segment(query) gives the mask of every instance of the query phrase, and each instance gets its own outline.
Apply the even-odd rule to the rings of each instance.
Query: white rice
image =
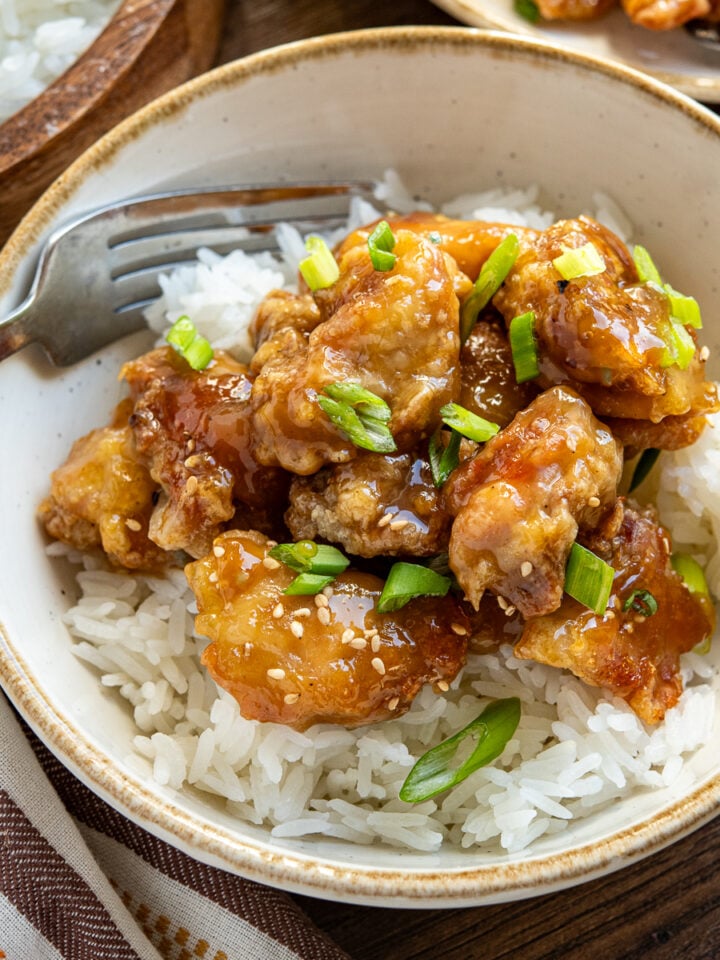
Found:
[[[131,707],[138,731],[129,763],[140,774],[175,789],[193,789],[217,796],[237,819],[269,826],[276,837],[328,836],[363,844],[379,842],[425,852],[445,844],[516,853],[619,800],[643,791],[692,782],[685,760],[714,737],[715,695],[709,682],[716,671],[707,658],[691,653],[683,657],[684,694],[660,726],[648,729],[622,700],[584,684],[567,672],[514,658],[511,645],[485,654],[473,654],[444,697],[425,687],[405,716],[356,730],[320,724],[305,732],[243,719],[233,698],[214,684],[198,662],[206,641],[193,633],[194,600],[181,571],[170,571],[164,579],[109,572],[97,556],[75,557],[84,567],[78,578],[82,597],[64,618],[75,640],[75,652],[100,672],[103,685],[116,688]],[[303,244],[289,227],[279,239],[292,267],[236,252],[224,258],[203,251],[196,266],[182,268],[164,281],[164,300],[153,307],[151,321],[161,331],[186,311],[206,335],[246,356],[251,346],[244,332],[259,301],[272,287],[289,284]],[[400,787],[417,757],[473,720],[490,699],[514,696],[521,698],[522,714],[518,729],[496,764],[479,770],[446,794],[411,807],[397,798]],[[720,581],[716,545],[720,531],[720,420],[719,429],[707,430],[699,445],[666,458],[661,503],[664,519],[682,547],[684,530],[691,530],[692,551],[710,563],[711,586],[718,596]],[[554,218],[539,206],[537,190],[467,196],[444,208],[453,215],[484,216],[545,226]],[[398,209],[418,206],[389,176],[382,201]],[[629,225],[610,199],[599,195],[595,200],[615,229],[627,237]],[[353,210],[353,220],[366,223],[375,214],[367,206]],[[72,553],[60,544],[51,545],[51,555]]]
[[[0,0],[0,123],[27,104],[68,68],[92,42],[104,27],[119,4],[121,0]]]

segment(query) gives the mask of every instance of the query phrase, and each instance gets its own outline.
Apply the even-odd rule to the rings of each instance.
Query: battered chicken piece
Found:
[[[462,406],[484,418],[503,427],[537,395],[539,388],[532,382],[518,384],[515,378],[511,349],[505,332],[498,323],[486,320],[477,322],[461,351],[461,392],[459,401]]]
[[[347,552],[364,557],[388,555],[428,556],[447,550],[451,518],[444,505],[441,492],[435,487],[428,461],[415,454],[382,455],[369,453],[360,455],[350,463],[324,469],[309,478],[294,478],[290,490],[290,507],[284,518],[295,540],[319,538],[342,545]]]
[[[676,704],[682,692],[679,656],[704,640],[714,630],[714,607],[689,592],[682,579],[671,567],[668,535],[659,525],[653,508],[642,509],[622,502],[602,529],[584,538],[585,545],[609,563],[616,571],[608,607],[605,615],[598,615],[566,595],[559,609],[548,615],[527,622],[515,650],[515,656],[569,669],[587,684],[606,688],[626,701],[644,722],[653,724],[662,720],[666,711]],[[648,617],[629,606],[635,591],[648,591],[657,605],[657,611]],[[642,607],[642,594],[634,601]]]
[[[602,16],[617,5],[617,0],[537,0],[538,9],[543,19],[548,20],[563,19],[577,21],[596,19]]]
[[[455,516],[450,538],[449,563],[468,600],[477,608],[486,588],[506,599],[527,618],[554,611],[561,603],[567,557],[579,530],[592,529],[615,497],[622,470],[622,450],[612,433],[595,418],[586,402],[573,389],[557,386],[540,395],[473,458],[461,464],[450,477],[445,489],[448,507]]]
[[[50,494],[39,507],[39,516],[51,536],[80,550],[101,547],[113,564],[132,569],[155,568],[161,566],[169,559],[168,554],[148,539],[148,527],[158,487],[146,469],[138,460],[131,431],[127,423],[129,408],[127,403],[121,403],[111,425],[94,430],[75,442],[65,463],[52,473]]]
[[[710,13],[713,5],[707,0],[622,0],[622,5],[626,13],[632,22],[638,25],[652,30],[661,31],[674,29],[695,18],[706,18]]]
[[[715,386],[704,381],[704,362],[698,350],[684,371],[676,364],[666,365],[666,339],[670,326],[669,302],[665,294],[652,285],[638,282],[637,272],[627,248],[611,231],[586,217],[575,220],[560,221],[528,243],[524,240],[517,262],[492,302],[509,324],[513,317],[532,310],[535,314],[535,327],[541,371],[538,381],[542,387],[568,381],[588,402],[597,416],[648,421],[656,424],[667,417],[687,416],[691,421],[718,408]],[[603,273],[564,281],[552,262],[566,248],[576,248],[592,242],[606,264]],[[655,446],[665,447],[662,428],[657,430]]]
[[[258,461],[267,465],[279,465],[299,475],[312,474],[326,464],[348,462],[358,451],[317,404],[317,396],[329,383],[355,381],[385,400],[393,411],[389,426],[399,449],[409,449],[438,426],[440,406],[453,399],[459,387],[459,306],[453,283],[457,267],[436,245],[410,231],[398,231],[394,251],[398,258],[391,271],[374,270],[366,244],[347,251],[340,263],[340,279],[331,287],[314,294],[323,321],[306,334],[294,324],[279,328],[263,346],[266,360],[258,370],[252,389],[254,449]]]
[[[131,423],[138,453],[147,465],[154,480],[161,485],[163,493],[150,521],[150,538],[167,550],[182,550],[199,557],[209,550],[212,540],[238,512],[243,523],[269,533],[282,530],[282,517],[289,479],[281,470],[259,466],[251,452],[250,383],[246,368],[221,351],[216,351],[209,367],[196,372],[170,347],[161,347],[125,365],[120,373],[128,381],[134,405]]]
[[[335,580],[330,598],[288,596],[283,592],[296,574],[267,555],[269,542],[257,532],[228,531],[217,538],[210,554],[185,569],[198,603],[197,631],[211,640],[201,659],[214,679],[235,697],[245,718],[286,724],[301,730],[319,722],[339,723],[352,728],[403,714],[425,682],[451,681],[465,661],[468,622],[458,602],[450,595],[444,598],[418,598],[394,613],[380,614],[373,609],[384,585],[377,577],[349,570]]]

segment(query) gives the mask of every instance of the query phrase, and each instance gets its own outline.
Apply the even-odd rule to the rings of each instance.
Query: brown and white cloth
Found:
[[[0,960],[349,960],[348,956],[315,927],[288,895],[197,862],[127,820],[76,780],[18,719],[0,692]]]

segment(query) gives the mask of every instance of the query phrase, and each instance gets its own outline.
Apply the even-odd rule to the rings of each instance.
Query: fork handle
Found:
[[[7,315],[0,323],[0,361],[4,360],[31,342],[35,339],[29,322],[32,303],[32,297],[28,297],[25,301]]]

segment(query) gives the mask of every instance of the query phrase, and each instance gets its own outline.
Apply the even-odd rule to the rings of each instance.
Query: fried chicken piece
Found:
[[[667,365],[666,342],[670,328],[669,302],[664,293],[651,284],[639,283],[636,268],[626,247],[610,230],[583,216],[576,220],[560,221],[530,241],[524,240],[516,263],[492,302],[509,324],[513,317],[531,310],[535,313],[535,327],[541,371],[538,381],[543,387],[562,382],[569,383],[586,399],[597,416],[646,421],[659,425],[667,417],[687,416],[691,421],[719,408],[715,386],[704,381],[704,362],[698,349],[684,371],[676,364]],[[564,281],[552,262],[565,248],[576,248],[592,242],[606,264],[603,273]],[[655,446],[661,447],[677,441],[678,433],[671,420],[667,441],[662,426],[655,431]]]
[[[461,390],[459,402],[464,407],[484,418],[503,427],[507,425],[519,411],[528,405],[538,392],[538,388],[532,381],[520,385],[516,381],[511,351],[507,336],[499,323],[486,320],[479,320],[461,350]]]
[[[317,404],[317,396],[329,383],[355,381],[385,400],[393,411],[389,426],[399,449],[409,449],[438,426],[440,406],[454,398],[459,386],[459,306],[453,283],[457,267],[436,245],[408,231],[398,231],[394,251],[398,258],[391,271],[374,270],[366,244],[349,249],[340,262],[340,277],[333,286],[314,294],[323,321],[308,333],[294,324],[279,328],[263,346],[265,361],[259,368],[252,389],[254,449],[257,460],[266,465],[279,465],[299,475],[309,475],[329,463],[348,462],[358,451]]]
[[[80,550],[101,547],[113,564],[132,569],[151,569],[164,565],[169,555],[148,538],[149,522],[158,488],[146,468],[139,462],[128,422],[129,406],[125,401],[118,408],[111,425],[94,430],[74,443],[66,462],[52,473],[50,494],[39,506],[39,515],[49,535]]]
[[[712,5],[708,0],[622,0],[623,9],[633,23],[651,30],[661,31],[674,29],[695,18],[705,18],[711,13]]]
[[[413,453],[387,456],[369,453],[360,455],[349,463],[327,468],[312,476],[294,478],[290,490],[290,507],[284,518],[295,540],[320,538],[341,545],[350,553],[365,557],[388,555],[429,556],[447,549],[451,518],[444,506],[442,494],[434,484],[428,461]]]
[[[617,5],[617,0],[538,0],[538,7],[541,17],[546,20],[566,20],[579,21],[596,19],[602,16]]]
[[[595,418],[587,403],[571,388],[557,386],[540,395],[473,458],[461,464],[450,477],[445,489],[448,507],[455,516],[450,538],[449,563],[468,599],[477,608],[486,588],[506,599],[527,618],[556,610],[562,599],[566,559],[579,530],[595,527],[608,504],[614,502],[622,468],[622,450],[612,433]]]
[[[121,374],[129,385],[134,406],[131,423],[138,452],[163,492],[150,523],[150,538],[167,550],[183,550],[195,557],[204,555],[215,537],[238,512],[242,522],[269,533],[282,529],[282,511],[290,479],[280,470],[259,466],[251,451],[250,383],[245,366],[218,350],[207,368],[196,372],[170,347],[162,347],[124,365]]]
[[[587,684],[606,688],[626,701],[644,722],[651,724],[661,722],[666,711],[676,704],[682,692],[679,656],[704,640],[714,629],[714,610],[711,604],[690,593],[682,579],[671,567],[669,539],[652,508],[642,509],[622,502],[600,530],[583,538],[585,545],[609,563],[616,571],[607,611],[600,616],[566,595],[556,612],[526,622],[521,638],[515,647],[515,656],[569,669]],[[657,611],[648,616],[631,607],[635,591],[647,591],[657,604]],[[634,602],[642,608],[642,593]]]
[[[425,682],[451,681],[464,663],[469,623],[455,598],[418,598],[394,613],[378,614],[374,607],[384,584],[375,576],[349,570],[338,576],[325,606],[317,606],[313,597],[285,595],[284,591],[296,574],[267,556],[269,543],[257,532],[228,531],[216,539],[210,555],[186,566],[187,577],[198,601],[197,631],[211,640],[201,659],[215,681],[235,697],[245,718],[282,723],[302,730],[320,721],[353,727],[403,714]]]

